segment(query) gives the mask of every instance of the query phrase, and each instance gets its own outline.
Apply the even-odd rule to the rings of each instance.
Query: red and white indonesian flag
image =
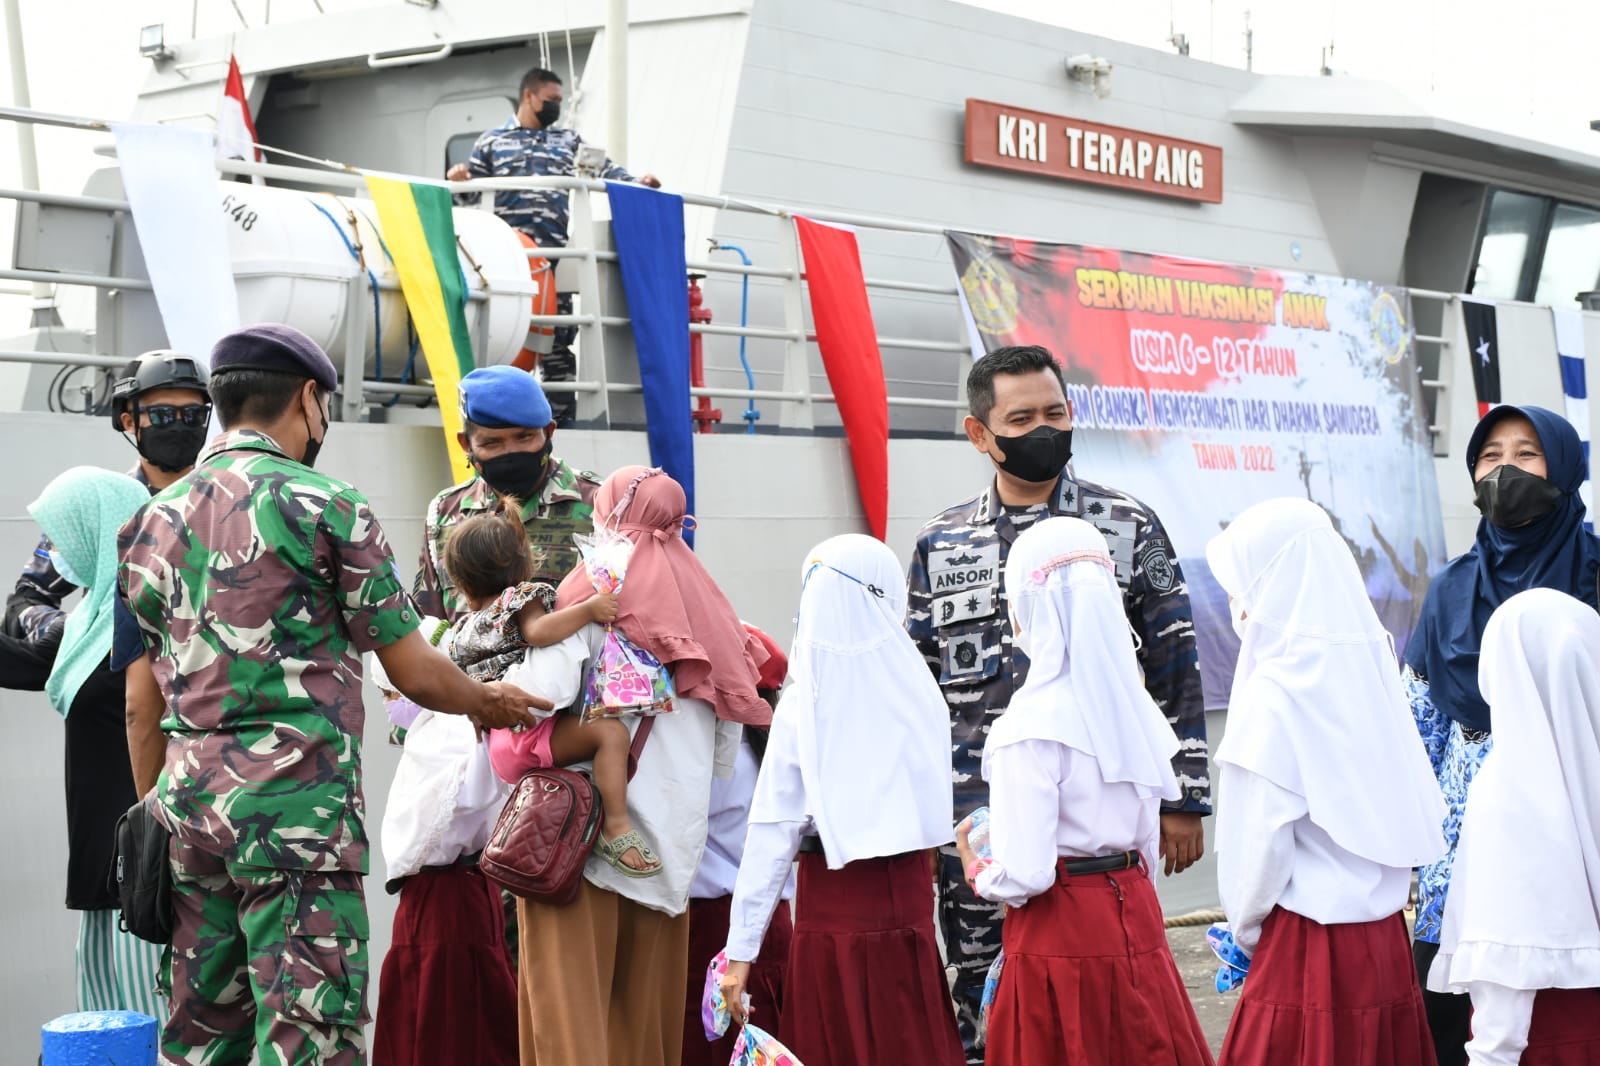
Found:
[[[255,148],[258,139],[246,98],[241,73],[235,57],[230,55],[228,71],[217,116],[216,146],[218,159],[234,158],[257,162],[261,161],[260,151]]]

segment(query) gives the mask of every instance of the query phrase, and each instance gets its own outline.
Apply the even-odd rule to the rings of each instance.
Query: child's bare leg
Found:
[[[551,753],[556,765],[565,766],[592,759],[594,764],[594,780],[603,804],[602,832],[607,839],[614,839],[631,831],[634,827],[626,807],[627,765],[631,740],[627,727],[618,719],[601,719],[584,725],[577,716],[563,715],[558,720],[551,735]],[[648,865],[636,848],[631,848],[622,856],[622,862],[634,869],[645,869]]]

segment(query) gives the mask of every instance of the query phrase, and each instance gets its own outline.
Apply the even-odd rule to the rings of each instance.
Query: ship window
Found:
[[[446,148],[445,170],[459,163],[467,163],[473,147],[481,133],[465,133],[453,136],[447,141]]]
[[[1513,300],[1524,299],[1531,250],[1538,240],[1549,202],[1546,198],[1496,188],[1492,194],[1472,282],[1472,293],[1494,299]]]
[[[1563,306],[1575,301],[1577,293],[1596,289],[1600,278],[1600,211],[1572,204],[1558,204],[1554,210],[1534,297],[1536,303]]]
[[[1491,190],[1469,292],[1492,299],[1531,302],[1558,307],[1576,305],[1578,293],[1600,288],[1600,209],[1506,189]]]

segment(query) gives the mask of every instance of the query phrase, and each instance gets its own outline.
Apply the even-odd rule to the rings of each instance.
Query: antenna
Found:
[[[1320,72],[1321,76],[1332,76],[1334,72],[1331,67],[1331,63],[1334,51],[1334,44],[1331,42],[1322,49],[1322,58]]]
[[[1246,71],[1253,71],[1253,31],[1250,25],[1251,12],[1247,9],[1244,13],[1244,27]]]

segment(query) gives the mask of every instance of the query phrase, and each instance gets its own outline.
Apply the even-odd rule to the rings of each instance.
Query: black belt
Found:
[[[1128,851],[1119,854],[1089,858],[1071,858],[1061,860],[1064,871],[1068,876],[1075,876],[1118,871],[1137,867],[1142,861],[1141,854],[1136,851]]]
[[[799,853],[821,854],[825,854],[824,848],[819,836],[813,835],[805,835],[800,838]]]

